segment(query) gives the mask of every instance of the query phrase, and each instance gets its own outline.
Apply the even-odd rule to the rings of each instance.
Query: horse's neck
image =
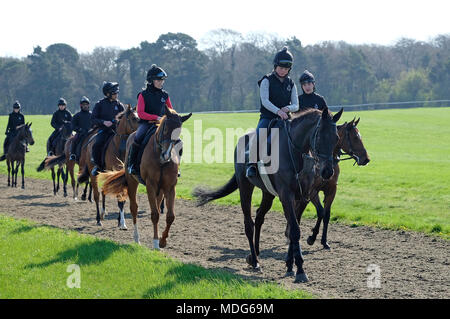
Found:
[[[295,136],[291,136],[296,143],[303,151],[303,152],[307,152],[311,145],[310,146],[311,135],[314,134],[314,130],[316,126],[319,119],[318,117],[317,119],[311,120],[305,119],[300,122],[296,127],[296,132]],[[299,144],[298,141],[302,141]]]

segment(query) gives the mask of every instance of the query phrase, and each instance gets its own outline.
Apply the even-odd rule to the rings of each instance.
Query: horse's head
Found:
[[[165,110],[165,114],[162,118],[160,122],[159,126],[155,134],[156,138],[156,142],[161,152],[160,159],[160,163],[168,163],[171,159],[171,153],[174,146],[175,145],[181,142],[180,138],[181,130],[182,123],[189,119],[192,115],[192,113],[184,116],[180,116],[175,110],[169,109],[166,105]]]
[[[343,108],[333,116],[329,112],[327,107],[322,112],[322,114],[318,120],[310,139],[310,145],[313,157],[317,158],[319,165],[319,173],[322,178],[326,180],[330,178],[334,173],[333,156],[333,152],[339,138],[337,131],[336,123],[340,118],[343,112]]]
[[[72,134],[72,127],[71,122],[67,121],[63,124],[63,126],[61,132],[63,139],[65,139],[69,138]]]
[[[117,133],[121,135],[129,135],[132,133],[136,131],[139,125],[139,118],[136,113],[134,108],[132,108],[130,104],[127,104],[127,106],[125,110],[117,115],[116,118],[117,123],[118,121],[117,129]]]
[[[18,127],[18,133],[17,135],[19,140],[23,140],[28,144],[32,145],[35,143],[34,140],[32,133],[31,127],[32,123],[27,123]]]
[[[338,126],[338,130],[339,140],[338,144],[341,149],[348,155],[355,160],[358,165],[363,166],[369,164],[370,158],[364,146],[361,135],[357,127],[360,117],[356,122],[354,117],[354,119],[348,123],[346,122],[342,125]]]

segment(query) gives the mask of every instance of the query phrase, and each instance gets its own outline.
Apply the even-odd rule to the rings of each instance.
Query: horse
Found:
[[[73,191],[73,199],[76,200],[78,199],[78,189],[79,185],[78,180],[75,184],[76,179],[74,174],[75,164],[79,164],[79,161],[70,160],[70,152],[73,141],[74,136],[71,136],[66,142],[64,148],[64,152],[58,156],[54,155],[46,158],[45,163],[44,169],[50,169],[57,165],[63,165],[65,162],[66,168],[66,172],[65,179],[63,179],[64,187],[64,198],[67,194],[66,188],[69,174],[71,178],[71,184]],[[81,199],[86,200],[88,185],[89,187],[89,195],[88,200],[92,203],[91,195],[92,197],[92,187],[88,179],[85,183],[85,187],[82,194]],[[82,153],[86,148],[86,142],[90,140],[91,137],[97,133],[97,129],[92,129],[86,137],[82,146]]]
[[[340,174],[339,161],[353,159],[358,166],[365,166],[370,162],[370,158],[364,146],[361,135],[356,127],[361,119],[353,120],[348,123],[347,122],[337,127],[338,131],[339,139],[333,153],[333,157],[335,161],[334,172],[333,176],[329,180],[324,180],[316,174],[315,179],[310,195],[311,201],[315,206],[317,214],[316,226],[312,230],[312,235],[307,238],[308,245],[313,245],[319,232],[322,219],[323,225],[321,243],[324,249],[329,250],[330,246],[327,241],[327,233],[330,216],[331,206],[334,200],[337,190],[338,179]],[[298,203],[298,207],[296,212],[297,216],[297,220],[299,223],[302,215],[309,201],[302,201]],[[319,196],[318,194],[321,190],[324,194],[324,206],[321,205]],[[286,226],[285,234],[287,238],[290,230]],[[341,155],[347,155],[347,158],[340,158]]]
[[[140,175],[146,186],[147,195],[151,210],[151,217],[154,232],[153,241],[154,248],[158,249],[166,247],[170,228],[175,218],[174,210],[175,192],[175,188],[178,178],[178,169],[180,161],[180,154],[176,152],[177,146],[181,147],[182,143],[179,137],[181,130],[182,123],[189,119],[193,113],[182,116],[167,107],[165,109],[165,115],[161,118],[156,131],[150,138],[143,151],[142,158],[140,164]],[[136,243],[140,244],[140,237],[137,222],[138,205],[136,196],[139,183],[136,177],[129,174],[125,169],[127,162],[121,170],[102,173],[100,175],[104,182],[102,190],[104,194],[108,195],[127,197],[130,199],[130,208],[133,220],[134,230],[134,239]],[[158,225],[160,214],[160,207],[164,197],[167,209],[166,222],[166,227],[160,239],[158,233]],[[128,138],[127,145],[127,153],[134,140],[135,132]]]
[[[53,149],[54,156],[46,156],[46,157],[37,168],[38,173],[39,172],[45,169],[51,169],[53,185],[53,192],[55,196],[59,190],[60,186],[60,176],[62,176],[63,183],[64,197],[68,196],[67,195],[66,184],[65,182],[67,178],[67,167],[66,170],[66,174],[64,171],[65,162],[58,162],[58,166],[56,178],[57,178],[57,182],[55,182],[55,176],[54,165],[48,165],[48,162],[52,160],[55,157],[59,158],[64,153],[65,145],[67,141],[72,135],[72,127],[70,122],[65,122],[62,127],[60,132],[57,136],[53,144],[55,145]]]
[[[8,172],[8,186],[17,187],[17,178],[19,167],[21,165],[22,183],[21,189],[25,189],[24,176],[24,171],[25,157],[27,144],[34,145],[34,140],[31,128],[32,123],[27,123],[21,125],[17,127],[17,135],[13,139],[11,143],[8,148],[6,156]],[[12,181],[10,181],[11,166],[12,164],[12,173],[11,175]],[[15,169],[14,166],[15,162],[17,163]]]
[[[125,147],[123,152],[121,152],[121,144],[125,144],[130,135],[137,130],[139,123],[139,119],[134,109],[129,105],[127,105],[126,109],[117,115],[115,120],[117,123],[116,133],[112,138],[106,148],[104,155],[105,170],[109,170],[120,169],[123,165],[125,157]],[[87,146],[81,155],[79,164],[80,168],[83,167],[83,170],[79,172],[78,183],[81,184],[90,179],[93,191],[97,214],[96,217],[97,225],[102,226],[101,220],[103,220],[106,213],[105,204],[105,195],[102,191],[102,211],[100,215],[99,202],[99,197],[98,176],[93,176],[91,173],[94,164],[90,161],[91,157],[93,142],[92,138],[87,142]],[[121,230],[127,230],[124,215],[124,207],[125,201],[121,196],[117,196],[119,209],[118,226]]]
[[[262,181],[261,176],[246,178],[246,162],[238,159],[244,158],[245,149],[241,144],[247,144],[247,137],[243,136],[235,149],[234,159],[235,173],[226,185],[216,190],[207,190],[201,187],[194,188],[193,196],[198,198],[198,205],[203,205],[207,202],[227,196],[239,188],[241,206],[244,216],[245,231],[250,247],[250,253],[246,260],[253,270],[261,271],[257,256],[259,255],[259,242],[254,242],[255,229],[259,233],[266,214],[272,205],[273,199],[278,196],[282,204],[286,220],[290,227],[289,238],[290,239],[286,262],[287,269],[286,276],[295,276],[295,283],[307,282],[308,278],[303,268],[304,262],[299,242],[300,236],[300,231],[295,212],[295,202],[304,196],[301,180],[301,175],[298,168],[302,168],[305,154],[310,153],[317,163],[320,174],[324,179],[329,179],[333,174],[333,164],[332,153],[338,140],[336,123],[342,115],[343,108],[333,116],[329,112],[327,107],[322,111],[315,109],[306,110],[294,115],[291,120],[279,121],[282,123],[278,138],[279,150],[275,155],[279,158],[279,166],[277,170],[267,174],[276,193],[269,190],[267,186]],[[256,213],[255,223],[251,216],[251,204],[252,194],[255,186],[261,189],[263,194],[262,201]],[[292,272],[294,260],[297,267],[296,273]]]

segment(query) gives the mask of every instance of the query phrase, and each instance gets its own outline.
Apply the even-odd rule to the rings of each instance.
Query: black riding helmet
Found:
[[[300,84],[311,82],[311,83],[315,83],[315,79],[313,74],[307,70],[305,70],[302,74],[299,79]]]
[[[161,68],[156,65],[157,64],[152,64],[150,69],[148,70],[147,75],[147,81],[151,83],[152,80],[165,80],[168,76],[166,72]]]
[[[90,104],[90,100],[85,96],[83,96],[80,100],[80,104],[85,103]]]
[[[114,94],[119,92],[119,84],[116,82],[105,82],[104,81],[102,90],[104,95],[107,96],[108,93]]]
[[[60,98],[58,102],[58,106],[63,105],[67,105],[67,103],[65,99],[64,98]]]
[[[284,46],[281,51],[277,52],[273,61],[275,69],[278,66],[288,68],[292,68],[293,62],[293,56],[288,50],[287,46]]]
[[[20,109],[21,107],[21,105],[20,105],[19,101],[16,100],[13,105],[13,109]]]

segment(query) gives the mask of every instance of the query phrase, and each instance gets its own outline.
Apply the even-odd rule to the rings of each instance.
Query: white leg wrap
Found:
[[[154,249],[159,250],[160,250],[159,241],[159,239],[153,239],[153,243]]]
[[[127,230],[127,227],[125,221],[124,215],[124,211],[122,210],[120,210],[120,229],[123,230]]]
[[[134,225],[134,238],[135,242],[139,244],[140,246],[140,241],[138,229],[137,225],[138,224]]]

